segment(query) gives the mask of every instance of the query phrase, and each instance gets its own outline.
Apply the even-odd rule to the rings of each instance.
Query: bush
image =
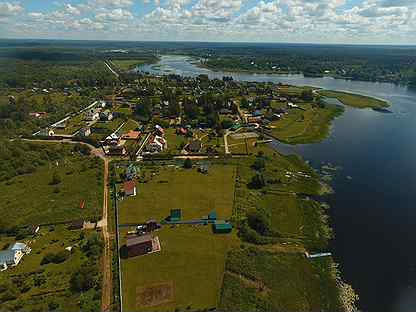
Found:
[[[187,169],[191,169],[193,165],[192,160],[190,158],[186,158],[184,162],[183,167]]]
[[[256,189],[260,189],[264,187],[266,185],[265,180],[263,174],[259,173],[258,173],[254,176],[253,176],[248,186],[251,188]]]
[[[71,288],[72,290],[77,292],[86,291],[92,288],[97,285],[97,281],[96,277],[98,273],[97,270],[96,266],[92,265],[85,265],[87,266],[83,266],[72,274],[70,281]]]
[[[49,253],[45,255],[41,261],[41,265],[52,263],[57,264],[61,263],[65,261],[69,258],[70,254],[67,250],[63,250],[56,253]]]
[[[271,224],[270,217],[266,211],[262,210],[255,210],[257,211],[252,211],[247,214],[247,221],[250,228],[254,230],[261,235],[265,236],[270,235],[270,230]]]

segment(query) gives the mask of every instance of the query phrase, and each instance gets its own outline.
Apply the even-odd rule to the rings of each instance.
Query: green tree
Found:
[[[192,160],[190,158],[186,158],[184,162],[183,167],[187,169],[191,169],[193,165]]]

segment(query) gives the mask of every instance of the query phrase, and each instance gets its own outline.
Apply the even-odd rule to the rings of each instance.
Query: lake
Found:
[[[330,137],[321,143],[291,146],[278,144],[277,149],[285,153],[296,152],[318,169],[325,162],[340,167],[331,184],[336,192],[324,199],[331,205],[329,212],[336,237],[331,246],[336,261],[340,264],[344,280],[353,286],[360,296],[360,310],[372,312],[416,312],[416,198],[416,146],[413,131],[416,131],[416,91],[392,84],[341,80],[330,78],[305,78],[301,75],[282,75],[216,72],[195,66],[186,56],[163,56],[158,64],[143,66],[139,69],[156,74],[178,74],[188,76],[206,74],[211,78],[220,78],[231,75],[235,80],[281,82],[296,85],[305,85],[354,92],[389,100],[393,114],[386,114],[367,109],[361,110],[348,107],[343,115],[335,120]]]

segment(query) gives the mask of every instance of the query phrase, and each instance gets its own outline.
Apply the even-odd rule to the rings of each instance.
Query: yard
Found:
[[[219,301],[226,253],[229,246],[237,241],[235,234],[227,235],[219,235],[213,234],[211,226],[200,226],[184,225],[175,227],[166,225],[157,233],[161,243],[161,252],[139,257],[122,260],[123,286],[123,303],[125,311],[166,311],[215,308]],[[165,219],[173,208],[182,208],[182,220],[198,219],[212,211],[216,211],[219,219],[228,219],[232,216],[235,174],[235,165],[211,164],[207,175],[200,173],[195,169],[185,169],[173,166],[142,168],[142,180],[147,182],[137,184],[138,195],[119,202],[120,223],[137,223],[152,219],[160,220]],[[121,244],[125,243],[125,236],[123,231]]]
[[[30,254],[24,256],[18,265],[0,273],[0,288],[5,290],[0,291],[0,300],[1,310],[16,311],[49,311],[53,310],[60,311],[90,311],[99,309],[100,301],[100,291],[94,288],[86,289],[81,293],[71,287],[70,279],[83,266],[89,266],[92,272],[96,272],[94,284],[99,285],[100,277],[98,273],[98,258],[101,253],[101,248],[92,256],[85,246],[86,242],[95,234],[91,232],[83,234],[79,231],[71,231],[61,225],[54,227],[43,227],[35,238],[31,239],[29,243],[32,250]],[[57,263],[44,263],[45,255],[58,253],[66,255]],[[0,237],[0,246],[5,242],[11,243],[15,240],[10,237]],[[70,252],[64,249],[70,246],[74,247]]]
[[[184,169],[181,167],[176,168],[175,166],[167,167],[144,168],[144,183],[137,183],[137,196],[128,198],[120,202],[119,207],[120,223],[144,222],[150,219],[163,220],[169,215],[171,209],[179,208],[182,209],[182,217],[187,220],[192,219],[198,219],[215,209],[219,218],[230,218],[232,213],[235,175],[235,166],[229,165],[216,165],[209,166],[209,173],[205,175],[199,172],[195,169]]]
[[[215,308],[219,301],[227,249],[234,241],[230,235],[217,235],[213,234],[210,226],[193,226],[169,227],[165,226],[161,231],[156,232],[161,242],[161,252],[122,260],[123,300],[124,311],[172,311],[189,309],[193,310]]]

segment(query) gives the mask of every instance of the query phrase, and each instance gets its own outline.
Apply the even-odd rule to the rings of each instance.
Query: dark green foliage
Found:
[[[257,157],[254,163],[253,162],[253,167],[254,169],[259,171],[265,168],[265,159],[262,157]]]
[[[256,173],[252,178],[249,184],[249,187],[255,189],[260,189],[267,185],[266,184],[264,177],[262,173]]]
[[[257,209],[251,211],[247,213],[247,221],[249,226],[254,230],[261,235],[266,236],[270,235],[271,222],[271,218],[269,213],[264,209]]]
[[[44,165],[50,162],[62,159],[65,155],[68,148],[62,145],[56,144],[51,144],[46,146],[42,144],[31,143],[20,141],[16,141],[0,140],[0,180],[7,180],[13,177],[24,174],[29,174],[34,172],[36,168]]]
[[[70,254],[71,253],[66,250],[63,250],[56,253],[49,253],[45,255],[40,264],[42,265],[52,263],[57,264],[61,263],[65,261],[69,258]]]
[[[228,129],[232,127],[234,123],[231,119],[227,118],[226,118],[222,120],[221,124],[223,129]]]
[[[83,242],[82,249],[83,251],[87,256],[95,258],[99,257],[101,254],[103,246],[104,245],[99,234],[95,233],[89,235],[84,243]]]
[[[191,169],[193,165],[192,160],[190,158],[186,158],[184,162],[183,167],[187,169]]]
[[[76,292],[86,291],[96,286],[98,282],[98,277],[97,279],[98,272],[96,264],[85,264],[80,268],[72,274],[70,281],[71,289]]]
[[[73,149],[74,151],[79,153],[84,156],[89,156],[91,152],[89,147],[83,144],[76,144]]]

